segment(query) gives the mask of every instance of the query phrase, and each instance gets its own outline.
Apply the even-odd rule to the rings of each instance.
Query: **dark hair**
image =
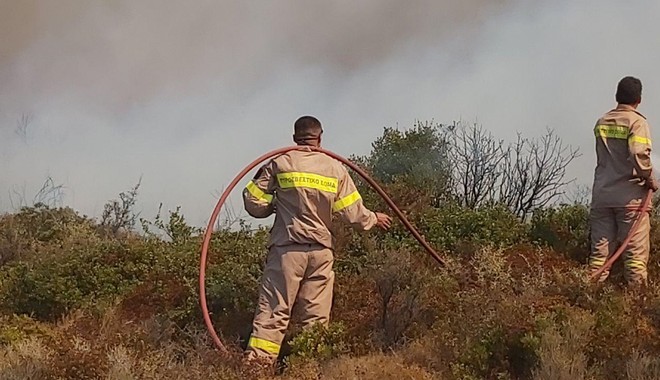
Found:
[[[319,120],[312,116],[302,116],[295,122],[294,127],[294,139],[297,141],[302,141],[310,139],[314,139],[320,137],[323,131],[322,126]]]
[[[642,88],[642,84],[640,80],[636,78],[631,76],[627,76],[620,80],[617,87],[616,97],[616,101],[620,104],[633,105],[641,102]]]

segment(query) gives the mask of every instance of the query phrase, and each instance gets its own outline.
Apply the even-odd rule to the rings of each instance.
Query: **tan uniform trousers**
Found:
[[[289,323],[294,302],[301,307],[303,328],[316,323],[328,324],[333,292],[334,279],[332,250],[316,244],[303,244],[301,245],[275,246],[270,249],[261,282],[258,303],[253,324],[253,330],[246,352],[248,359],[262,359],[274,361],[277,357]]]
[[[627,236],[640,211],[623,208],[596,208],[591,210],[591,221],[592,247],[589,262],[589,270],[592,274],[602,267],[610,256],[616,251]],[[637,229],[634,233],[627,248],[623,253],[624,265],[624,277],[629,284],[647,284],[647,265],[649,257],[650,245],[649,239],[650,231],[650,221],[648,212],[644,212]],[[604,271],[598,281],[604,281],[609,275],[609,271]]]

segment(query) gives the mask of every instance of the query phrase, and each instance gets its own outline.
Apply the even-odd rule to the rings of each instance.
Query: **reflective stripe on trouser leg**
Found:
[[[606,262],[608,258],[614,253],[617,247],[617,230],[616,215],[613,209],[607,208],[597,208],[591,210],[590,216],[591,232],[591,253],[589,259],[588,267],[589,273],[594,273],[600,269]],[[598,281],[604,281],[609,275],[609,270],[605,270],[600,277]]]
[[[302,313],[302,323],[303,327],[307,327],[315,323],[320,323],[327,326],[329,320],[332,303],[334,280],[335,276],[333,269],[333,252],[329,249],[322,249],[309,252],[309,264],[303,280],[301,284],[297,300],[300,304]]]
[[[252,336],[249,341],[248,347],[253,350],[260,350],[264,352],[269,355],[273,355],[278,356],[280,349],[280,345],[277,343],[271,342],[267,340]]]
[[[289,322],[294,302],[307,266],[307,252],[296,246],[271,247],[270,248],[260,287],[258,303],[254,318],[252,335],[247,350],[249,356],[276,359]]]
[[[633,234],[629,244],[624,253],[624,275],[627,282],[635,284],[642,284],[647,282],[647,265],[649,257],[650,245],[649,239],[650,229],[650,220],[648,212],[644,212],[641,217],[638,227]],[[621,210],[617,212],[617,218],[620,226],[619,237],[621,240],[625,239],[632,225],[639,214],[639,211],[631,211]]]

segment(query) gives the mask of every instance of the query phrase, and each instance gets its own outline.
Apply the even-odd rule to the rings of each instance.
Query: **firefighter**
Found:
[[[275,364],[295,302],[302,308],[302,325],[307,327],[315,323],[328,324],[333,292],[333,237],[331,233],[331,225],[334,214],[357,229],[366,231],[375,226],[385,230],[389,229],[392,219],[386,214],[372,212],[365,207],[353,181],[342,164],[326,155],[308,148],[288,152],[277,157],[259,169],[256,175],[243,192],[244,205],[247,212],[255,218],[265,218],[274,213],[275,217],[268,245],[269,251],[259,290],[258,304],[253,323],[253,329],[245,355],[248,362],[256,359],[262,364]],[[320,147],[323,129],[319,120],[310,116],[304,116],[295,121],[293,140],[299,146]]]
[[[658,185],[652,172],[651,153],[652,144],[649,126],[646,119],[637,109],[641,102],[642,84],[639,79],[632,77],[624,77],[618,84],[616,94],[617,107],[608,112],[597,121],[595,128],[597,164],[595,170],[593,186],[590,221],[591,227],[591,254],[588,265],[590,273],[595,273],[617,249],[619,244],[626,238],[634,221],[641,212],[639,225],[624,253],[624,275],[627,283],[634,285],[645,285],[647,281],[647,265],[649,257],[649,239],[650,229],[649,212],[640,210],[649,188],[657,192]],[[604,281],[608,276],[610,271],[604,271],[598,281]]]

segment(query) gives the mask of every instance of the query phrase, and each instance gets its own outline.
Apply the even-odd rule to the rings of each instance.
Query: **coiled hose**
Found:
[[[606,262],[605,264],[590,276],[590,280],[594,280],[599,279],[603,272],[610,269],[611,267],[621,255],[625,250],[629,244],[632,237],[637,230],[643,214],[649,211],[651,202],[653,197],[653,190],[649,189],[641,207],[638,210],[638,214],[627,236],[618,249]]]
[[[372,179],[360,168],[345,158],[332,152],[318,147],[302,146],[292,146],[271,151],[259,157],[243,169],[232,181],[224,191],[214,209],[206,229],[204,236],[201,253],[199,279],[199,290],[200,304],[207,329],[215,345],[222,354],[227,354],[228,350],[222,342],[215,330],[208,309],[206,297],[205,281],[208,251],[212,235],[213,229],[222,207],[228,198],[231,192],[242,179],[252,170],[261,163],[275,156],[294,150],[311,149],[325,154],[341,162],[352,169],[358,174],[380,195],[406,228],[425,249],[440,265],[445,266],[445,262],[429,244],[424,239],[390,198],[378,184]]]

